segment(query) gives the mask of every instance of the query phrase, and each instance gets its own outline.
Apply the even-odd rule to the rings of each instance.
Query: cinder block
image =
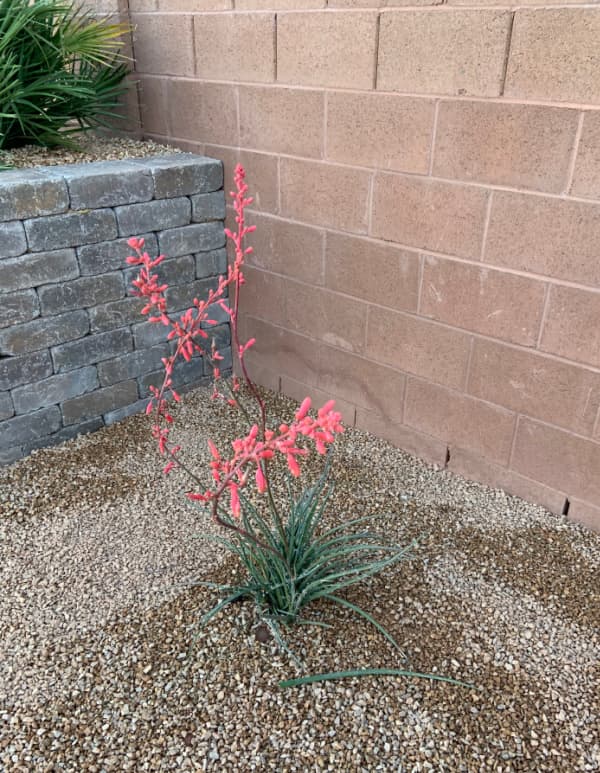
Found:
[[[44,379],[51,375],[53,371],[50,356],[48,351],[44,350],[21,356],[8,357],[0,359],[0,390],[8,390],[25,383],[33,382]]]
[[[49,316],[122,298],[125,293],[122,272],[113,272],[106,274],[90,277],[83,277],[69,282],[41,287],[38,291],[42,313]]]
[[[191,205],[187,196],[171,199],[162,199],[115,208],[120,236],[127,236],[136,235],[141,232],[153,230],[155,231],[189,224],[191,219]]]
[[[325,285],[331,289],[364,300],[399,310],[416,311],[418,302],[419,282],[419,254],[392,245],[356,237],[328,232],[326,236],[325,261]]]
[[[465,333],[408,315],[374,307],[370,307],[369,313],[366,348],[370,358],[399,370],[419,376],[461,390],[465,381],[470,348],[470,337]]]
[[[98,379],[96,368],[92,366],[80,368],[65,374],[54,375],[47,379],[16,388],[12,392],[13,403],[17,414],[25,414],[47,406],[57,404],[73,397],[92,391],[98,387]]]
[[[32,170],[14,170],[3,172],[0,176],[0,221],[22,220],[28,218],[65,212],[69,206],[69,197],[65,182],[59,179],[54,179],[44,173]]]
[[[27,242],[23,225],[20,221],[9,221],[11,222],[0,223],[0,259],[22,255],[27,249]]]
[[[573,195],[589,198],[600,199],[600,112],[586,112],[584,115],[582,132],[578,149],[571,191]]]
[[[595,506],[600,505],[600,479],[595,473],[600,463],[600,444],[577,436],[569,432],[524,418],[519,419],[511,468],[519,473],[565,493],[568,497],[575,496]]]
[[[550,289],[548,305],[540,347],[544,351],[596,367],[600,367],[600,298],[600,293],[557,285],[553,285]]]
[[[450,260],[425,255],[423,267],[420,314],[453,326],[525,346],[535,346],[538,338],[547,286],[538,280]]]
[[[336,347],[359,354],[365,352],[365,336],[367,316],[367,305],[357,300],[347,298],[320,288],[315,288],[287,280],[286,301],[286,327]]]
[[[371,235],[408,246],[470,258],[480,257],[489,192],[481,188],[429,179],[380,173],[375,176],[373,197]]]
[[[244,272],[246,282],[242,291],[240,304],[243,313],[266,320],[279,325],[285,325],[287,317],[286,312],[286,303],[287,281],[283,278],[274,274],[257,269],[247,267]]]
[[[2,431],[0,435],[0,448],[5,449],[31,442],[57,431],[61,425],[60,411],[57,406],[51,406],[27,415],[16,416],[7,420],[2,423]]]
[[[130,17],[134,28],[133,41],[135,48],[136,71],[142,73],[154,73],[162,75],[194,76],[194,58],[192,24],[192,16],[181,14],[156,14],[148,15],[135,13]]]
[[[441,101],[439,111],[433,169],[434,176],[527,188],[542,191],[561,193],[565,186],[579,117],[576,110],[521,104],[457,101]]]
[[[0,262],[0,293],[9,292],[55,282],[63,282],[77,278],[80,274],[74,250],[68,249],[33,254],[29,253],[18,257],[6,259]]]
[[[252,210],[264,211],[272,213],[278,213],[279,165],[278,156],[262,153],[250,152],[233,148],[223,148],[206,146],[206,152],[218,156],[223,160],[225,185],[226,201],[230,200],[229,193],[233,187],[233,178],[235,167],[239,162],[244,167],[249,187],[248,195],[253,197]]]
[[[93,209],[149,201],[154,196],[153,183],[151,175],[132,163],[122,160],[58,166],[53,168],[49,174],[56,175],[65,180],[69,190],[70,206],[72,210]]]
[[[298,10],[324,8],[326,5],[326,0],[236,0],[236,9],[245,10]],[[170,0],[174,2],[178,2],[178,0]]]
[[[318,406],[324,405],[332,397],[325,393],[317,387],[298,381],[283,374],[281,378],[281,392],[299,403],[307,396],[311,398],[313,405]],[[343,400],[337,399],[335,407],[338,412],[342,415],[342,422],[351,427],[354,425],[355,407]]]
[[[430,149],[433,130],[434,110],[433,100],[385,94],[359,94],[344,92],[330,92],[328,96],[327,119],[327,158],[337,162],[427,175],[429,167]]]
[[[356,428],[367,432],[384,439],[401,449],[428,462],[443,466],[446,458],[447,444],[438,439],[417,431],[413,428],[390,421],[388,417],[379,413],[358,408],[356,412]]]
[[[467,390],[475,396],[527,416],[545,421],[585,435],[592,434],[597,413],[600,406],[600,374],[540,354],[505,346],[481,339],[475,341]]]
[[[194,30],[196,65],[196,73],[198,77],[209,80],[245,81],[254,82],[271,82],[275,80],[275,15],[271,13],[242,13],[237,12],[233,14],[209,13],[194,16]]]
[[[571,498],[569,500],[570,505],[568,514],[569,519],[579,523],[597,532],[600,532],[600,506],[599,508],[577,499]]]
[[[138,401],[138,394],[136,382],[132,380],[112,385],[66,401],[62,405],[62,413],[65,426],[85,421],[102,415]]]
[[[386,11],[381,15],[377,81],[377,88],[386,91],[394,90],[413,93],[488,96],[497,96],[501,94],[506,49],[512,13],[504,10],[443,10]]]
[[[192,253],[217,249],[225,245],[225,237],[222,223],[217,221],[199,224],[195,224],[163,231],[158,234],[160,252],[171,257],[175,257]]]
[[[195,80],[170,79],[167,88],[167,98],[170,132],[172,136],[183,139],[197,140],[201,137],[204,142],[218,145],[235,146],[239,145],[236,87],[228,84],[208,83]]]
[[[519,9],[515,12],[506,78],[505,95],[522,99],[542,100],[564,102],[600,103],[600,59],[598,55],[598,41],[600,37],[600,8],[584,8],[536,9]]]
[[[146,76],[140,75],[136,77],[138,81],[139,105],[141,122],[145,132],[149,134],[169,136],[167,105],[167,93],[168,79],[155,76]]]
[[[484,261],[494,265],[516,269],[595,286],[600,286],[600,262],[598,258],[598,245],[600,241],[600,205],[570,200],[500,191],[494,191],[490,219],[485,248]]]
[[[405,423],[419,431],[438,438],[449,444],[451,450],[455,446],[481,454],[485,459],[504,466],[508,465],[516,418],[513,413],[429,382],[408,378],[405,411]]]
[[[145,374],[162,368],[162,358],[169,357],[169,346],[165,344],[132,352],[98,364],[98,373],[101,385],[105,386],[141,376]]]
[[[323,264],[324,234],[323,230],[252,212],[248,219],[249,223],[256,225],[256,230],[247,238],[247,246],[253,246],[253,252],[246,257],[247,263],[261,269],[285,275],[302,280],[310,284],[323,285]],[[301,255],[301,261],[297,258]]]
[[[87,212],[77,212],[31,219],[24,222],[29,248],[33,251],[43,251],[78,246],[115,238],[117,234],[115,215],[111,209],[100,209]]]
[[[39,318],[32,321],[12,326],[0,331],[0,355],[18,355],[25,354],[83,337],[89,330],[89,320],[85,311],[79,310],[48,318]]]
[[[319,350],[318,367],[318,386],[323,392],[337,398],[341,398],[351,404],[371,411],[375,411],[393,421],[401,423],[403,418],[404,395],[406,382],[405,375],[391,369],[378,365],[376,366],[370,361],[333,347],[324,346]]]
[[[51,351],[55,372],[62,372],[69,371],[87,364],[97,363],[128,352],[133,349],[131,334],[128,328],[124,328],[86,337],[81,340],[53,347]]]
[[[377,14],[369,11],[348,13],[332,13],[324,11],[301,13],[280,13],[277,19],[277,82],[308,86],[371,89],[374,84]]]
[[[211,193],[201,194],[191,196],[192,210],[192,222],[207,222],[216,220],[223,221],[225,218],[225,197],[223,191],[216,191]]]
[[[240,127],[240,142],[242,146],[265,151],[308,157],[322,158],[323,150],[324,124],[324,92],[303,89],[252,87],[240,86],[239,93]]]
[[[128,238],[122,238],[111,241],[78,247],[77,253],[81,274],[85,276],[101,274],[118,269],[127,267],[126,258],[134,252],[127,244]],[[144,249],[149,253],[151,257],[156,257],[158,253],[158,244],[155,234],[148,233],[141,236],[145,241]]]
[[[219,190],[223,183],[223,173],[222,164],[219,160],[200,157],[196,154],[178,153],[172,153],[162,156],[156,156],[148,158],[132,159],[132,163],[141,166],[152,174],[154,182],[156,198],[169,198],[214,192]]]
[[[40,315],[38,296],[34,290],[28,289],[0,295],[0,328],[29,321]],[[0,263],[0,274],[2,273]]]
[[[281,205],[282,215],[311,224],[327,226],[357,233],[365,233],[367,228],[367,206],[370,180],[371,174],[366,171],[335,165],[306,161],[290,158],[281,158]]]

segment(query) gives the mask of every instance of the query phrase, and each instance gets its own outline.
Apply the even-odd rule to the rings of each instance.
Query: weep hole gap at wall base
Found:
[[[10,463],[37,448],[52,445],[112,423],[145,408],[150,386],[162,383],[162,358],[171,353],[167,327],[146,322],[140,311],[144,302],[131,294],[131,282],[138,270],[126,264],[130,236],[144,236],[149,254],[163,253],[168,257],[156,270],[169,285],[167,296],[170,311],[184,311],[216,284],[227,267],[224,231],[225,205],[222,162],[193,154],[173,154],[153,157],[0,172],[0,463]],[[176,364],[173,383],[181,392],[211,379],[203,358],[197,355],[189,362]],[[213,316],[220,323],[212,329],[224,359],[222,366],[226,373],[231,367],[230,328],[224,311],[215,308]]]

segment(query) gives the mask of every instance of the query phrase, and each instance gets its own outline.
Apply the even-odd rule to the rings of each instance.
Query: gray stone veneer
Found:
[[[31,452],[112,423],[146,407],[150,385],[162,383],[162,358],[170,352],[166,326],[146,322],[141,313],[143,302],[131,294],[131,282],[139,270],[126,265],[129,236],[144,236],[151,257],[163,252],[167,257],[156,272],[170,287],[167,295],[169,311],[178,312],[191,307],[194,297],[203,297],[226,270],[224,227],[225,207],[222,162],[190,154],[173,154],[168,156],[0,172],[0,463],[9,463]],[[174,385],[184,390],[206,381],[210,374],[201,356],[181,363],[174,370]],[[227,369],[231,364],[229,328],[222,314],[215,332]]]

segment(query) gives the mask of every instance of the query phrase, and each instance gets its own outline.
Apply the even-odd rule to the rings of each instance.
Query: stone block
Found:
[[[0,298],[0,328],[1,328],[31,320],[40,315],[38,297],[34,289],[29,289],[1,295]],[[2,273],[1,268],[2,264],[0,264],[0,274]]]
[[[198,253],[195,255],[196,275],[196,279],[203,279],[208,277],[226,273],[227,269],[227,256],[226,249],[221,249]]]
[[[3,422],[0,434],[0,448],[9,448],[26,444],[56,432],[61,427],[61,415],[58,406],[51,406],[26,415],[15,416]]]
[[[191,197],[192,209],[192,222],[199,223],[213,221],[224,221],[226,212],[225,201],[225,196],[223,191],[216,191],[211,193],[194,195]]]
[[[105,425],[101,417],[83,422],[79,424],[66,427],[51,435],[25,445],[24,449],[25,455],[36,449],[59,445],[80,435],[88,434],[96,431],[100,429]]]
[[[225,236],[222,223],[218,221],[196,224],[163,231],[158,234],[160,252],[171,257],[175,257],[203,251],[215,250],[225,245]]]
[[[132,350],[133,346],[131,334],[128,328],[120,329],[88,336],[80,340],[53,347],[51,351],[55,373],[69,371],[87,364],[94,364],[114,357]]]
[[[173,385],[176,390],[183,385],[190,384],[206,383],[208,380],[205,376],[203,357],[194,357],[189,363],[182,360],[178,361],[174,366],[172,375]],[[138,379],[139,391],[141,397],[145,397],[150,395],[150,385],[160,389],[164,380],[164,370],[160,369],[143,375]]]
[[[111,241],[82,246],[77,249],[77,255],[81,272],[83,276],[100,274],[117,269],[123,269],[127,267],[126,258],[134,252],[127,244],[128,238],[121,238]],[[144,238],[145,242],[144,250],[152,257],[158,256],[158,245],[156,237],[153,233],[147,233],[137,238]]]
[[[90,164],[78,164],[53,167],[49,173],[64,178],[68,186],[71,209],[76,210],[109,207],[147,201],[153,198],[154,193],[153,182],[150,174],[127,160],[94,162]]]
[[[194,299],[202,300],[206,299],[210,290],[216,290],[219,281],[215,277],[201,280],[196,280],[185,285],[175,286],[168,289],[165,294],[169,311],[182,311],[193,306]]]
[[[25,383],[33,382],[44,379],[51,375],[53,371],[52,364],[49,352],[46,350],[20,356],[0,358],[0,390],[8,390]]]
[[[149,372],[162,368],[162,359],[169,356],[169,346],[166,344],[138,350],[98,364],[98,372],[101,386],[107,386],[122,381],[139,377]]]
[[[138,398],[138,392],[136,382],[131,380],[96,390],[87,394],[65,401],[62,405],[63,422],[66,426],[95,418],[136,402]]]
[[[151,173],[154,181],[156,199],[178,197],[217,191],[223,186],[223,170],[222,163],[216,159],[200,157],[194,154],[177,153],[163,156],[132,160],[133,164],[141,165]]]
[[[0,330],[0,355],[20,355],[57,345],[67,341],[73,341],[86,335],[89,330],[89,319],[85,311],[79,310],[48,318],[39,318],[35,320]]]
[[[90,318],[90,329],[92,333],[104,332],[116,328],[121,328],[133,323],[138,322],[143,319],[141,312],[146,304],[146,298],[129,297],[120,300],[114,301],[88,309],[88,313]]]
[[[14,170],[2,172],[0,176],[0,221],[19,220],[65,212],[69,206],[69,197],[65,182],[59,179],[53,179],[47,174],[32,170]]]
[[[115,272],[91,277],[82,277],[66,283],[45,286],[38,289],[42,314],[50,316],[67,311],[95,305],[122,298],[125,293],[122,272]]]
[[[20,221],[9,221],[11,222],[0,223],[0,259],[22,255],[27,249],[27,242],[23,225]]]
[[[501,95],[506,50],[512,14],[507,10],[458,9],[441,12],[426,10],[402,11],[387,11],[382,14],[380,25],[377,88],[383,91],[398,91],[422,94],[443,94],[485,96],[492,97]]]
[[[47,406],[57,404],[74,397],[91,391],[97,388],[99,384],[96,369],[92,366],[88,366],[63,374],[54,375],[47,379],[16,388],[11,392],[16,414],[25,414]]]
[[[12,463],[22,458],[25,454],[21,446],[16,446],[16,447],[4,449],[0,448],[0,465],[7,465]]]
[[[141,232],[171,228],[188,225],[191,218],[191,207],[189,199],[185,197],[155,200],[149,202],[124,206],[115,208],[120,236],[135,236]]]
[[[152,270],[158,276],[161,283],[165,283],[170,285],[186,284],[195,279],[195,262],[192,255],[185,255],[179,257],[165,260]],[[133,280],[137,278],[140,268],[138,265],[128,269],[124,272],[125,284],[126,290],[130,293],[134,292]]]
[[[13,416],[15,412],[11,398],[11,395],[7,392],[0,392],[0,421],[9,418]]]
[[[369,11],[346,13],[332,13],[327,10],[301,13],[279,13],[277,20],[277,82],[307,86],[361,89],[372,89],[374,85],[377,37],[377,13]]]
[[[275,62],[276,54],[275,37],[276,33],[274,13],[243,13],[237,12],[232,14],[214,13],[197,14],[194,18],[196,73],[200,79],[219,81],[270,82],[275,81]]]
[[[152,323],[147,321],[132,325],[134,344],[136,350],[145,349],[158,345],[167,341],[167,337],[171,328],[159,323]]]
[[[149,400],[148,398],[144,398],[118,409],[105,413],[103,417],[106,425],[109,426],[126,418],[132,415],[144,412],[146,410]]]
[[[30,253],[0,261],[0,294],[51,283],[62,282],[74,279],[79,276],[79,270],[74,250],[69,249],[38,253]]]
[[[87,212],[77,212],[25,220],[25,227],[29,248],[33,251],[43,251],[94,243],[116,238],[117,230],[114,212],[109,209],[100,209]]]

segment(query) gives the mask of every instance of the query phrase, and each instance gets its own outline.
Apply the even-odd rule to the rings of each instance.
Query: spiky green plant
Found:
[[[253,600],[281,645],[280,625],[303,623],[329,627],[324,622],[304,618],[304,609],[321,598],[342,606],[365,619],[396,647],[397,643],[389,632],[366,611],[339,594],[349,587],[368,579],[404,559],[414,546],[414,542],[407,546],[394,545],[364,527],[374,516],[351,519],[341,525],[323,530],[322,523],[325,509],[333,487],[327,483],[330,464],[329,459],[322,475],[315,485],[296,498],[288,482],[288,502],[285,508],[286,517],[282,519],[279,508],[269,497],[269,513],[265,518],[245,496],[240,496],[242,531],[237,531],[232,539],[213,537],[239,558],[247,577],[240,585],[223,585],[203,583],[217,589],[223,599],[201,619],[205,624],[227,604],[245,597]],[[231,515],[224,509],[220,517],[231,520]]]
[[[124,82],[128,69],[120,52],[122,35],[128,30],[127,25],[102,22],[94,19],[83,7],[70,0],[0,0],[0,149],[14,148],[25,144],[75,146],[69,138],[73,133],[108,124],[109,120],[119,116],[116,112],[120,96],[126,89]]]

